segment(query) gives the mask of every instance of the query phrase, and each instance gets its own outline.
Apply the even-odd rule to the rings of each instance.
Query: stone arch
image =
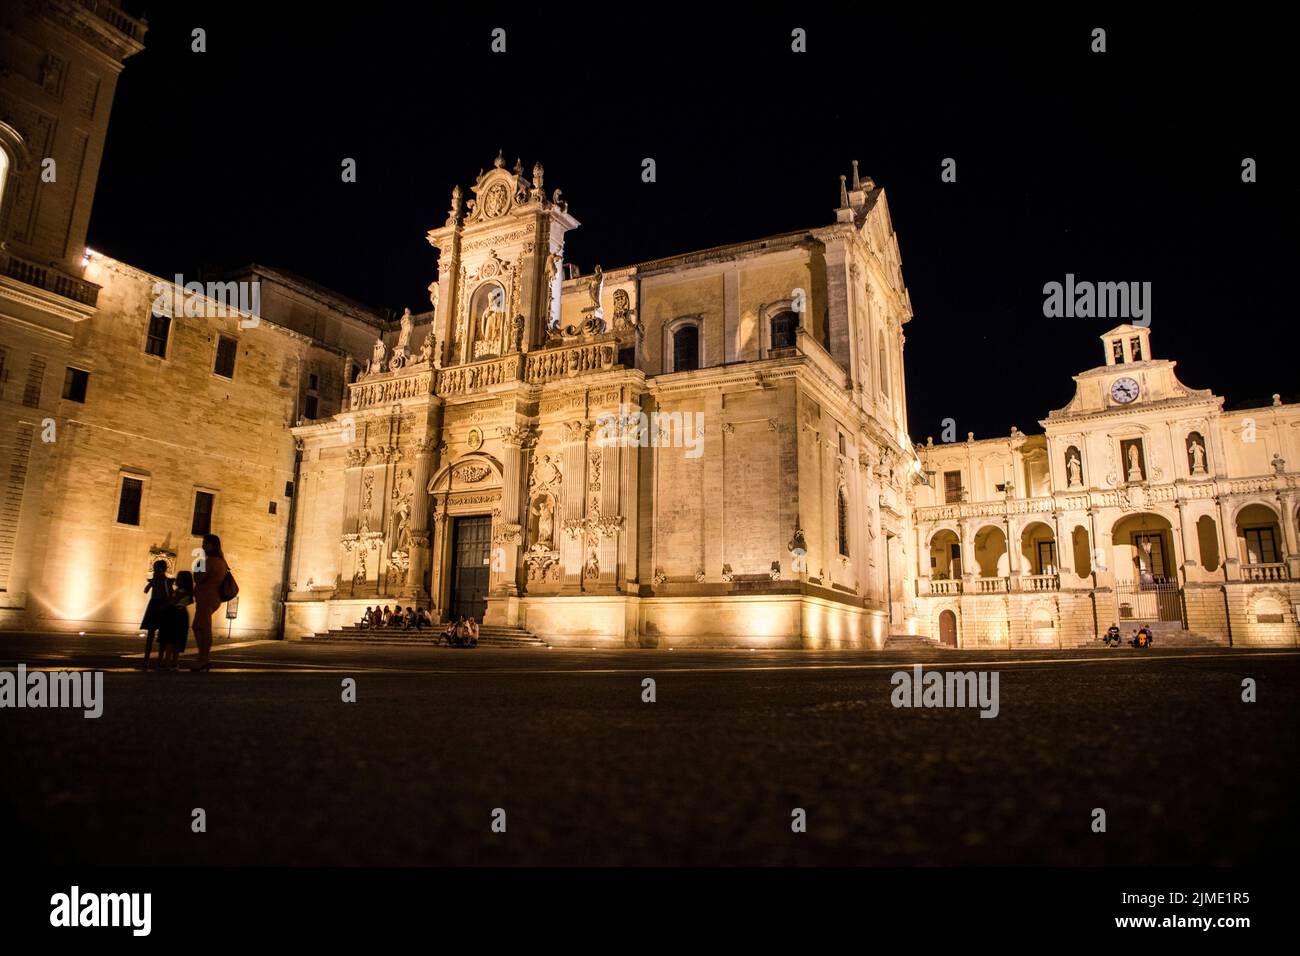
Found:
[[[1279,565],[1284,559],[1285,547],[1280,514],[1271,502],[1253,500],[1242,504],[1234,511],[1233,522],[1238,551],[1237,556],[1244,565]]]
[[[504,470],[500,462],[490,455],[482,452],[471,452],[443,465],[430,480],[426,490],[432,495],[446,492],[450,490],[467,490],[480,485],[485,488],[500,486],[504,483]],[[467,465],[476,465],[487,467],[491,472],[478,481],[465,482],[455,481],[453,472]]]
[[[961,578],[962,570],[961,540],[955,529],[948,527],[941,527],[934,530],[927,541],[926,550],[930,560],[930,575],[937,580]],[[953,552],[952,547],[957,544],[957,554],[956,567],[953,566]]]
[[[1124,515],[1116,520],[1111,530],[1113,560],[1111,564],[1118,582],[1148,584],[1157,579],[1176,579],[1176,556],[1174,536],[1174,522],[1167,516],[1155,510]]]
[[[981,526],[976,529],[971,539],[974,547],[973,566],[978,569],[980,577],[990,578],[997,577],[1007,577],[1009,573],[1009,549],[1004,527],[999,524],[989,523]]]
[[[1023,570],[1033,574],[1056,574],[1059,567],[1059,557],[1054,529],[1044,521],[1034,520],[1027,523],[1021,530],[1019,543],[1021,560],[1020,566]],[[1043,543],[1051,548],[1042,548]]]

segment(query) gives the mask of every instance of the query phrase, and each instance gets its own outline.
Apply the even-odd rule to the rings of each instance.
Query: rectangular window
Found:
[[[1056,574],[1056,564],[1055,541],[1040,541],[1037,546],[1038,556],[1038,563],[1037,574]]]
[[[294,485],[292,481],[287,481],[285,484],[284,497],[289,498],[293,498],[294,489]]]
[[[73,367],[67,367],[62,395],[63,399],[81,403],[85,403],[89,375],[87,371]]]
[[[226,378],[233,379],[235,368],[237,345],[237,339],[222,334],[219,338],[214,373]]]
[[[28,375],[23,395],[23,405],[27,407],[38,407],[40,404],[46,367],[45,359],[40,356],[33,356],[30,363]]]
[[[195,495],[191,534],[195,536],[202,536],[210,533],[212,516],[215,496],[211,493],[203,491],[196,491]]]
[[[1143,356],[1140,337],[1132,337],[1130,340],[1130,351],[1133,362],[1139,362],[1143,361]]]
[[[149,321],[146,348],[146,353],[165,359],[170,329],[171,316],[163,315],[155,312],[151,314]]]
[[[307,395],[305,402],[305,417],[310,420],[315,420],[318,416],[318,400],[316,395]]]
[[[944,473],[944,487],[945,503],[958,503],[961,499],[961,471],[948,471]]]
[[[134,526],[140,526],[141,507],[144,483],[142,479],[127,477],[123,477],[120,488],[117,516],[117,523]]]
[[[1248,564],[1269,564],[1278,563],[1277,549],[1272,527],[1257,527],[1255,528],[1246,528],[1244,533],[1247,547]]]
[[[311,390],[316,390],[318,386],[318,376],[315,374],[310,374],[309,379],[308,388]]]
[[[838,436],[838,451],[839,455],[844,456],[847,454],[846,447],[846,440],[844,434],[840,433]]]

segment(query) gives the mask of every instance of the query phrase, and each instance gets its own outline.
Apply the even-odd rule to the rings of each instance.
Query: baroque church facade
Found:
[[[1076,399],[1041,421],[1044,434],[914,446],[908,435],[903,349],[912,310],[884,189],[852,170],[831,223],[810,229],[584,275],[565,259],[565,238],[579,223],[541,168],[495,161],[427,235],[436,259],[427,308],[398,320],[296,275],[258,264],[194,287],[85,249],[86,226],[116,73],[143,42],[146,26],[110,3],[47,2],[7,9],[0,117],[0,628],[134,633],[150,563],[187,568],[204,531],[220,533],[242,588],[227,625],[235,636],[302,638],[355,623],[366,606],[402,604],[526,629],[554,644],[653,647],[877,647],[904,633],[959,647],[1065,647],[1090,643],[1114,620],[1235,644],[1296,644],[1300,591],[1300,405],[1225,412],[1220,397],[1181,385],[1170,361],[1154,359],[1147,329],[1120,326],[1104,335],[1105,363],[1076,376]],[[76,167],[77,175],[41,183],[42,156]],[[230,308],[228,292],[255,287],[258,308]]]
[[[871,646],[905,625],[915,561],[908,513],[915,457],[907,437],[902,348],[911,309],[883,190],[855,173],[833,225],[586,275],[564,267],[564,239],[579,224],[557,192],[547,195],[542,167],[508,169],[500,155],[463,198],[457,187],[446,220],[427,235],[439,256],[429,313],[405,317],[396,343],[377,342],[340,415],[293,429],[302,446],[297,523],[289,564],[288,633],[306,635],[350,624],[376,602],[431,606],[438,616],[467,614],[497,625],[522,626],[557,643],[668,646],[697,644]]]

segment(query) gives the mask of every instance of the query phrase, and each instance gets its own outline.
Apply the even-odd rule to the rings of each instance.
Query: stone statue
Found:
[[[440,283],[435,279],[428,287],[431,306],[434,313],[437,311],[440,291]]]
[[[1193,438],[1189,446],[1192,462],[1192,469],[1193,473],[1203,473],[1205,470],[1205,454],[1204,447]]]
[[[1132,445],[1129,449],[1128,457],[1129,461],[1128,481],[1141,481],[1143,477],[1139,461],[1139,453],[1136,445]]]
[[[545,280],[548,298],[548,310],[547,325],[548,329],[558,329],[560,323],[561,273],[562,256],[557,253],[552,253],[547,258],[545,268]]]
[[[368,369],[368,374],[376,374],[384,370],[384,364],[386,353],[386,348],[383,342],[382,338],[377,338],[372,351],[372,355]]]
[[[1276,475],[1281,476],[1286,473],[1286,460],[1278,453],[1274,453],[1271,462]]]
[[[487,350],[495,353],[499,346],[501,331],[501,322],[503,313],[494,308],[494,304],[490,300],[480,315],[480,342],[485,344]]]
[[[413,319],[409,307],[405,309],[400,321],[400,329],[399,338],[394,352],[405,352],[408,347],[413,324]]]
[[[539,502],[538,507],[537,544],[544,545],[547,550],[553,550],[554,519],[553,515],[554,507],[549,497],[543,497]]]
[[[1079,458],[1072,454],[1067,461],[1068,481],[1070,486],[1073,487],[1081,485],[1081,466]]]
[[[434,353],[436,340],[431,329],[426,335],[419,351],[417,361],[421,363],[426,363],[430,361]]]
[[[604,280],[603,272],[600,266],[596,264],[589,286],[589,292],[595,313],[599,317],[604,315],[601,306],[601,301],[603,292]]]

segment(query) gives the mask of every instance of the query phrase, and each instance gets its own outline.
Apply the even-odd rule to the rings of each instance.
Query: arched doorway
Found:
[[[957,648],[957,626],[955,613],[950,610],[945,610],[940,613],[939,620],[939,643],[943,646]]]
[[[1118,617],[1122,620],[1137,622],[1183,622],[1181,595],[1177,575],[1177,563],[1172,525],[1165,517],[1150,512],[1122,517],[1112,528],[1112,544]]]

